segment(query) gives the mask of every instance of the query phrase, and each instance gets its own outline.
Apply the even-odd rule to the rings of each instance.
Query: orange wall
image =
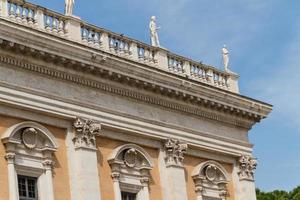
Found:
[[[194,182],[192,178],[192,172],[195,167],[199,164],[208,160],[204,159],[203,159],[190,156],[186,156],[184,160],[185,171],[186,173],[187,188],[188,200],[193,200],[197,199],[195,191],[195,187]],[[227,198],[227,200],[234,200],[234,188],[232,180],[227,186],[229,194]],[[221,163],[226,170],[229,175],[231,176],[232,172],[232,165],[226,164]]]
[[[113,200],[114,198],[113,184],[111,176],[111,169],[107,161],[108,156],[111,154],[114,149],[121,145],[126,144],[123,142],[109,139],[105,138],[97,138],[97,144],[98,152],[97,150],[98,162],[98,168],[100,175],[100,184],[101,190],[102,200]],[[154,168],[151,170],[150,191],[150,199],[157,200],[162,200],[162,193],[160,185],[159,173],[158,168],[158,154],[159,154],[158,150],[150,148],[144,147],[143,147],[146,152],[150,155],[152,159],[154,164]]]
[[[55,137],[59,146],[58,150],[55,154],[54,158],[55,164],[53,172],[53,184],[55,196],[55,200],[69,200],[70,198],[69,176],[67,159],[65,141],[65,130],[61,129],[50,126],[44,125]],[[0,147],[0,186],[1,184],[0,191],[0,200],[4,200],[8,199],[8,184],[7,167],[7,163],[4,157],[5,153],[5,147],[1,142]],[[6,130],[6,129],[25,120],[15,118],[2,116],[0,114],[0,138]]]

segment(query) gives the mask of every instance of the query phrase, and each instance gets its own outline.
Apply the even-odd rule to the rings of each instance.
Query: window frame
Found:
[[[38,193],[39,195],[38,188],[38,177],[27,176],[23,175],[17,174],[18,185],[18,189],[19,199],[22,200],[38,200],[39,198]],[[34,196],[36,197],[29,197],[29,190],[28,181],[30,180],[34,180],[35,185],[34,190]],[[25,190],[26,196],[21,196],[20,191],[20,180],[22,177],[25,181]]]

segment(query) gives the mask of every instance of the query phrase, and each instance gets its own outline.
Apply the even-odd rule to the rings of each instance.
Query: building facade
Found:
[[[0,199],[7,200],[146,200],[255,200],[254,170],[257,164],[252,155],[252,145],[248,138],[248,132],[254,124],[267,117],[273,106],[241,95],[238,89],[238,75],[231,72],[225,72],[212,67],[175,54],[165,49],[148,45],[138,41],[86,23],[77,17],[67,16],[21,0],[0,0],[0,135],[1,139],[0,152]]]

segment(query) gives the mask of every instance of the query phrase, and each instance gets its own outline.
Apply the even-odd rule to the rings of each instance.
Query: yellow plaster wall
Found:
[[[111,169],[107,161],[107,159],[114,149],[121,145],[125,144],[126,143],[122,142],[105,138],[97,138],[97,144],[98,152],[97,150],[98,164],[98,168],[100,175],[100,186],[101,190],[102,200],[113,200],[114,198],[113,184],[111,176]],[[143,147],[151,157],[154,163],[154,168],[151,172],[150,189],[150,199],[157,200],[162,200],[162,193],[160,185],[159,173],[158,168],[158,150],[149,148]]]
[[[69,178],[67,158],[65,142],[65,130],[57,128],[50,126],[44,125],[55,137],[59,145],[58,151],[55,154],[54,158],[55,164],[53,172],[53,184],[55,196],[56,200],[70,200],[70,193]],[[8,188],[7,163],[4,157],[5,153],[5,148],[1,141],[0,148],[0,186],[1,184],[0,191],[0,200],[4,200],[8,199]],[[25,120],[10,117],[2,116],[0,114],[0,138],[6,130],[10,127]]]
[[[195,187],[194,182],[192,178],[192,172],[195,167],[199,164],[208,160],[204,159],[203,159],[190,156],[186,156],[184,160],[185,171],[187,184],[187,188],[188,200],[193,200],[197,199],[195,191]],[[228,188],[229,196],[225,199],[228,200],[233,200],[235,199],[234,194],[234,186],[232,181],[230,181],[227,188]],[[232,165],[221,163],[223,166],[231,178],[232,170]]]

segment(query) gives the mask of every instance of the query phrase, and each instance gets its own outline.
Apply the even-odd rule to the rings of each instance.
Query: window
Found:
[[[122,192],[122,200],[136,200],[136,196],[138,196],[134,193]]]
[[[5,146],[6,150],[6,156],[8,173],[9,191],[9,199],[18,200],[36,200],[41,199],[54,200],[52,178],[53,160],[54,152],[57,150],[58,146],[54,137],[46,128],[39,124],[34,122],[22,122],[11,127],[5,132],[1,139]]]
[[[150,171],[153,167],[153,162],[152,164],[151,158],[146,151],[142,148],[134,144],[127,144],[116,148],[110,156],[108,160],[112,170],[112,177],[114,185],[114,192],[115,200],[150,200],[149,193]]]
[[[38,199],[37,190],[37,178],[24,176],[18,175],[18,187],[20,200],[36,200]]]

